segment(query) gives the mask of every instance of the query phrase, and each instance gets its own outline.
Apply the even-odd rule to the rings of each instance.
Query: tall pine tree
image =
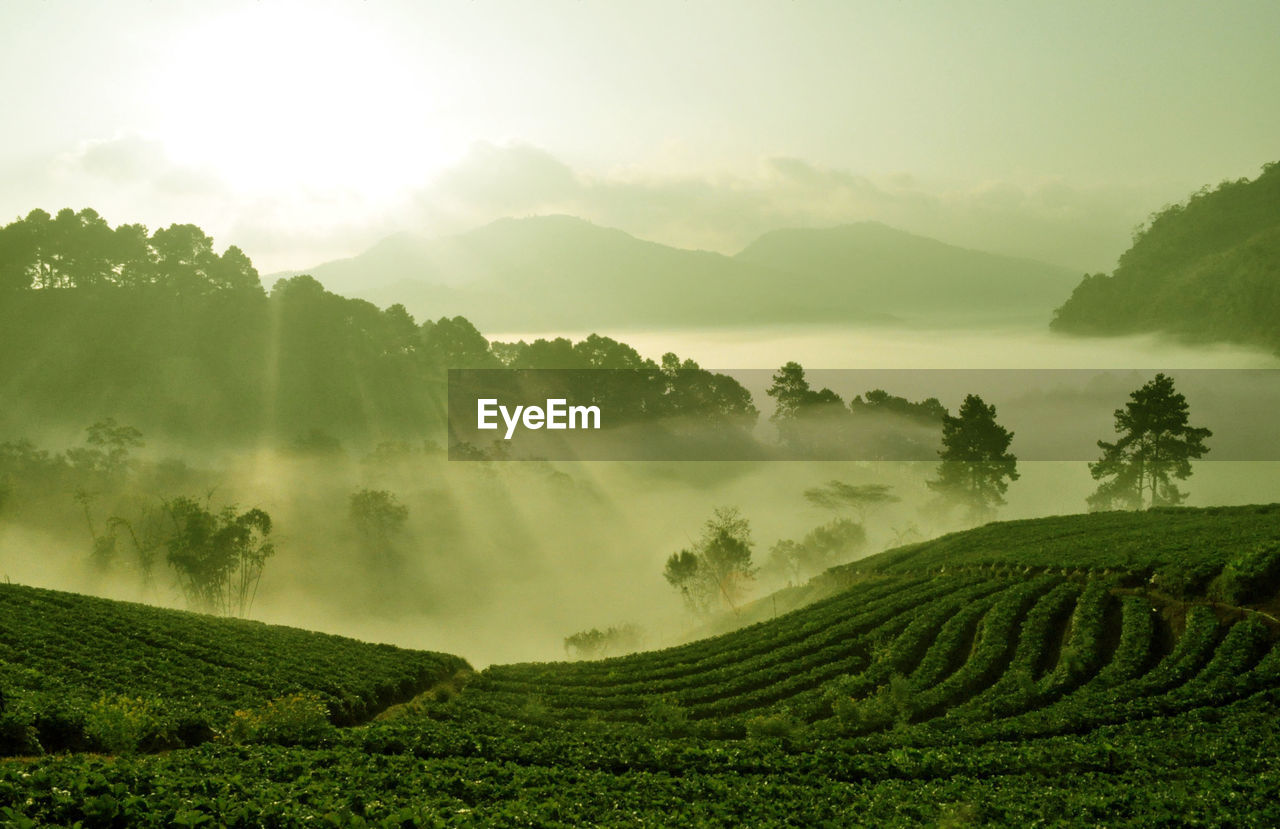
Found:
[[[1103,481],[1087,501],[1091,511],[1117,508],[1140,509],[1145,506],[1174,505],[1181,503],[1186,496],[1172,480],[1184,480],[1191,475],[1190,460],[1202,457],[1208,450],[1203,441],[1213,435],[1209,429],[1189,426],[1189,407],[1184,395],[1176,392],[1171,378],[1161,373],[1132,394],[1125,408],[1115,410],[1115,431],[1122,436],[1114,443],[1097,441],[1104,455],[1089,466],[1093,478]]]
[[[981,397],[971,394],[966,397],[955,417],[948,414],[943,416],[943,445],[937,479],[928,481],[928,486],[948,499],[967,507],[969,518],[976,523],[990,518],[997,507],[1005,503],[1004,496],[1010,481],[1018,479],[1015,456],[1008,452],[1014,434],[996,423],[996,406],[985,404]]]

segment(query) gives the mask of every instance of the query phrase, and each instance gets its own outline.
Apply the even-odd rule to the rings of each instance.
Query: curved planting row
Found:
[[[1178,635],[1144,597],[1104,579],[1073,579],[1056,573],[1021,578],[971,572],[930,577],[868,584],[777,621],[670,651],[588,663],[501,666],[483,673],[464,693],[457,710],[527,721],[664,723],[674,720],[722,724],[702,734],[737,734],[763,716],[809,724],[827,736],[870,735],[889,729],[927,742],[951,733],[975,739],[1074,733],[1129,719],[1174,714],[1202,705],[1234,700],[1274,683],[1280,659],[1271,649],[1272,632],[1254,619],[1226,628],[1208,606],[1190,606],[1183,629]]]
[[[661,651],[629,655],[597,661],[568,663],[528,663],[494,666],[483,672],[486,681],[541,685],[596,687],[624,682],[631,676],[648,680],[679,677],[761,656],[767,657],[779,648],[804,641],[814,636],[830,635],[832,626],[844,623],[859,624],[859,617],[887,608],[899,608],[913,600],[912,589],[930,590],[931,578],[920,577],[908,580],[885,579],[856,586],[847,591],[767,622],[762,622],[729,633]]]
[[[829,620],[825,628],[807,625],[812,634],[742,661],[707,660],[702,670],[645,677],[642,660],[630,659],[627,671],[613,670],[607,680],[588,687],[578,682],[546,681],[550,665],[523,673],[515,665],[481,675],[466,689],[465,704],[478,710],[520,718],[532,712],[570,719],[649,720],[655,703],[677,707],[690,719],[720,718],[784,707],[810,720],[831,713],[831,687],[840,682],[873,689],[896,672],[916,667],[913,677],[923,685],[937,680],[935,675],[961,667],[963,654],[985,609],[1002,597],[1000,606],[1022,607],[1033,594],[1046,590],[1059,580],[1050,577],[1026,583],[968,576],[907,583],[902,591],[853,610],[846,603],[828,605],[819,616]],[[831,618],[837,608],[850,613],[846,618]],[[576,665],[564,665],[565,673],[576,673]],[[995,643],[999,635],[992,630],[987,642]]]
[[[679,669],[644,671],[642,661],[611,671],[606,681],[587,684],[570,676],[568,681],[540,674],[524,676],[510,670],[486,672],[476,680],[475,687],[491,693],[540,693],[575,699],[610,698],[672,693],[697,695],[697,690],[717,681],[769,672],[773,673],[846,658],[865,649],[864,639],[886,625],[907,624],[903,615],[954,591],[954,585],[948,581],[935,579],[915,585],[857,609],[840,607],[838,612],[824,612],[820,617],[828,623],[824,626],[807,625],[808,635],[779,640],[771,636],[766,640],[776,643],[767,649],[752,648],[750,657],[731,658],[736,651],[714,654],[704,660],[682,663]]]

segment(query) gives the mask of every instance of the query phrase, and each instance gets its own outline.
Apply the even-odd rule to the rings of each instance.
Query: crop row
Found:
[[[393,702],[405,700],[466,666],[461,659],[447,655],[406,650],[288,628],[204,616],[3,584],[0,588],[0,690],[8,708],[0,727],[0,750],[23,750],[24,741],[12,735],[31,725],[45,749],[81,747],[85,720],[93,706],[114,705],[147,709],[149,717],[185,734],[174,737],[178,745],[201,741],[235,710],[257,706],[284,696],[307,692],[322,699],[336,724],[362,721]]]
[[[10,825],[248,826],[357,825],[575,825],[620,823],[741,825],[848,824],[900,825],[969,822],[1032,825],[1049,810],[1066,825],[1177,825],[1194,824],[1273,825],[1279,820],[1280,738],[1272,724],[1280,710],[1274,698],[1257,697],[1201,715],[1198,711],[1112,728],[1102,733],[987,744],[870,750],[860,741],[838,741],[799,752],[768,738],[734,746],[698,740],[619,739],[609,732],[585,737],[558,731],[517,731],[476,741],[450,736],[448,727],[420,730],[374,726],[338,745],[313,749],[204,747],[156,756],[104,759],[81,755],[48,758],[37,763],[0,760],[0,822]]]
[[[931,579],[922,577],[912,579],[890,578],[857,585],[845,592],[784,615],[775,620],[754,624],[727,634],[656,652],[629,655],[599,661],[566,663],[523,663],[490,667],[484,674],[486,681],[508,681],[543,685],[579,685],[587,688],[627,681],[629,677],[642,677],[648,680],[677,678],[762,656],[767,657],[779,649],[820,636],[832,636],[832,625],[857,625],[864,616],[882,609],[900,607],[912,600],[911,590],[929,590]]]
[[[686,694],[728,678],[782,672],[795,667],[804,668],[808,663],[847,657],[871,632],[913,610],[972,582],[971,580],[934,579],[918,583],[814,629],[810,635],[779,644],[744,659],[730,660],[720,658],[690,664],[679,674],[630,670],[619,670],[591,685],[568,681],[557,681],[554,674],[539,672],[534,679],[511,670],[496,673],[484,672],[473,687],[486,692],[526,694],[530,693],[581,698],[663,694]],[[566,663],[565,668],[569,673],[577,663]]]

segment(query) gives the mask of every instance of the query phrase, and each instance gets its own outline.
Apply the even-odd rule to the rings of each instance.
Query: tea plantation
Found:
[[[846,588],[829,598],[769,622],[675,648],[594,662],[495,666],[475,675],[462,660],[250,623],[226,621],[13,586],[0,587],[0,746],[0,823],[11,825],[160,826],[1005,825],[1280,826],[1280,620],[1280,506],[1099,514],[994,524],[868,558],[826,574]]]

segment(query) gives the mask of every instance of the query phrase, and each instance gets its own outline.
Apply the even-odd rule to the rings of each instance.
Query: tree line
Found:
[[[1189,405],[1170,377],[1161,373],[1131,393],[1128,402],[1113,412],[1116,441],[1097,441],[1103,456],[1087,466],[1098,487],[1086,500],[1090,511],[1175,506],[1188,496],[1177,484],[1192,475],[1191,461],[1202,458],[1209,450],[1204,441],[1213,435],[1210,429],[1191,425]],[[1011,483],[1019,478],[1016,455],[1009,451],[1015,434],[998,424],[996,407],[974,394],[967,395],[954,417],[933,398],[916,405],[879,391],[868,394],[871,400],[890,401],[899,411],[909,406],[941,419],[941,443],[935,475],[925,483],[944,503],[962,507],[972,524],[993,518]],[[735,508],[721,507],[707,520],[697,541],[668,557],[662,574],[692,613],[703,616],[721,608],[736,612],[761,568],[755,561],[749,521]],[[774,544],[764,566],[793,584],[860,553],[866,540],[865,524],[868,513],[900,499],[885,484],[855,484],[834,480],[803,492],[809,502],[822,508],[855,513],[859,520],[844,515],[813,529],[799,540],[785,539]],[[847,417],[850,411],[833,391],[811,391],[798,364],[789,362],[775,376],[769,394],[780,400],[774,421],[786,428],[817,408],[820,418]],[[914,529],[908,528],[897,539],[901,544]],[[854,404],[870,405],[859,396]]]
[[[824,457],[856,445],[859,458],[868,460],[905,459],[927,460],[935,457],[934,433],[947,413],[945,408],[934,396],[920,401],[910,401],[881,389],[874,389],[851,399],[847,406],[837,393],[827,388],[813,389],[801,364],[789,361],[775,373],[766,394],[775,401],[775,410],[769,419],[777,429],[779,442],[800,457]]]
[[[640,368],[678,378],[662,397],[664,404],[692,416],[731,412],[755,422],[749,394],[737,382],[668,353],[660,363],[644,359],[627,345],[595,334],[576,343],[564,338],[511,343],[490,342],[463,316],[418,321],[399,303],[386,308],[331,293],[309,275],[280,279],[267,291],[248,256],[232,245],[219,254],[212,239],[194,224],[173,225],[152,232],[140,223],[111,226],[94,211],[63,209],[53,216],[38,209],[0,229],[0,387],[9,403],[0,414],[0,435],[21,433],[27,423],[67,429],[93,417],[113,416],[164,438],[260,445],[265,440],[284,447],[307,435],[373,445],[390,440],[444,439],[447,368]],[[648,393],[640,388],[604,389],[620,399]]]

